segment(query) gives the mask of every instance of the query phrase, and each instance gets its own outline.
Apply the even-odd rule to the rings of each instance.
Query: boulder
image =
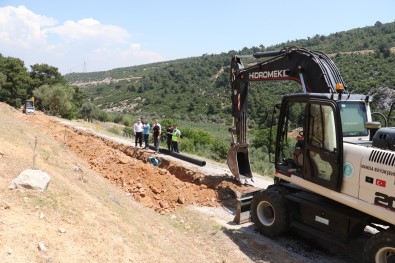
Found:
[[[18,177],[14,179],[9,187],[10,189],[19,188],[33,189],[42,191],[46,189],[48,185],[50,180],[50,176],[46,173],[42,171],[38,170],[31,169],[27,169],[20,173]]]

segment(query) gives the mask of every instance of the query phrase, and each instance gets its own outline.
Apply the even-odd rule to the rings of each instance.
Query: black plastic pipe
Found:
[[[167,150],[169,149],[164,149],[160,148],[159,151],[161,153],[169,155],[174,157],[191,163],[200,166],[205,166],[206,164],[206,162],[205,161],[194,158],[178,153]],[[152,150],[155,150],[154,146],[150,146],[148,147]]]
[[[205,161],[194,158],[179,153],[168,151],[170,152],[169,154],[174,157],[191,163],[201,166],[205,166],[206,164],[206,162]]]

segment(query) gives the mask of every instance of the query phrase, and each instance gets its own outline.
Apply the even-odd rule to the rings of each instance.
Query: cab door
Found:
[[[303,175],[304,179],[336,191],[340,192],[343,174],[343,150],[342,133],[340,113],[338,104],[332,100],[325,100],[316,99],[310,100],[306,103],[306,121],[304,134],[305,138],[304,147],[304,158]]]

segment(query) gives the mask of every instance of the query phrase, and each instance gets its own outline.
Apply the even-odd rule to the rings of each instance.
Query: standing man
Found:
[[[158,122],[157,118],[155,118],[153,122],[153,137],[154,145],[156,153],[159,153],[160,138],[161,132],[161,126]]]
[[[167,146],[169,151],[173,151],[172,142],[172,138],[173,126],[169,126],[166,131],[167,139]]]
[[[139,144],[141,148],[142,146],[142,141],[143,125],[141,121],[141,118],[138,118],[136,123],[134,125],[135,142],[135,148]]]
[[[145,149],[149,149],[149,141],[150,129],[150,125],[148,121],[146,122],[143,121],[143,136],[145,145]]]
[[[178,145],[181,137],[181,133],[179,129],[178,130],[176,125],[173,125],[172,140],[173,151],[177,153],[179,153],[179,150]]]

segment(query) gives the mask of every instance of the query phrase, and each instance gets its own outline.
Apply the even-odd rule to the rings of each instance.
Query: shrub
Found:
[[[134,134],[134,129],[130,127],[124,127],[123,130],[123,136],[128,137],[128,138],[132,137],[133,132]]]
[[[213,141],[211,148],[213,155],[212,153],[212,158],[217,161],[226,160],[229,147],[226,143],[218,141]]]
[[[124,115],[122,117],[122,121],[124,126],[130,126],[132,123],[132,118],[130,116]]]
[[[120,134],[120,132],[118,128],[114,126],[112,126],[108,128],[107,131],[118,135]]]
[[[193,143],[196,147],[199,143],[202,146],[204,146],[211,143],[213,140],[213,139],[209,132],[208,132],[204,130],[200,130],[187,128],[182,130],[182,134],[183,138],[187,138],[193,141]]]
[[[180,152],[187,152],[194,153],[196,152],[196,148],[194,144],[193,140],[188,139],[186,138],[187,139],[182,139],[182,140],[179,145],[179,148]]]
[[[269,157],[269,155],[265,152],[264,152],[262,148],[255,148],[251,147],[249,153],[249,155],[251,166],[252,171],[263,175],[268,175],[272,177],[274,172],[274,165],[270,162]],[[273,155],[272,158],[274,157]]]
[[[114,115],[113,121],[114,123],[118,123],[122,122],[123,118],[123,115],[118,113]]]

